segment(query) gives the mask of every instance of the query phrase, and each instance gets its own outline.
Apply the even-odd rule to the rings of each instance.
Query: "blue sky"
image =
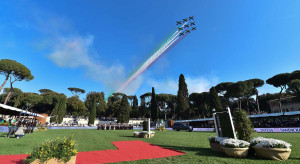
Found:
[[[134,0],[103,1],[89,0],[84,1],[74,0],[67,0],[19,1],[0,1],[0,59],[6,58],[15,60],[27,66],[36,78],[29,82],[16,82],[15,86],[27,92],[38,92],[39,89],[46,88],[72,96],[67,87],[78,87],[90,91],[103,91],[107,94],[117,89],[135,69],[149,57],[149,53],[174,26],[176,21],[189,16],[196,16],[197,30],[184,39],[136,80],[126,89],[125,93],[138,95],[151,91],[151,86],[155,87],[157,93],[177,93],[177,85],[179,74],[184,73],[188,85],[189,93],[206,91],[212,86],[221,82],[245,80],[252,78],[260,78],[264,80],[278,73],[289,72],[299,69],[300,54],[300,9],[300,1],[214,1],[192,0],[188,1],[166,0],[146,0],[142,1]],[[266,85],[260,88],[261,93],[278,91],[279,89]],[[0,76],[0,81],[4,80],[4,76]]]

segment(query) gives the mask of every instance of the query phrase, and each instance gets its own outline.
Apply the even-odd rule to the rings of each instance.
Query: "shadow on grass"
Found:
[[[156,146],[160,146],[164,148],[180,151],[184,152],[189,151],[194,152],[198,152],[195,154],[201,156],[205,156],[222,157],[226,157],[226,155],[220,152],[215,152],[210,149],[210,148],[188,147],[178,146],[162,145],[158,145]]]
[[[119,137],[132,138],[134,138],[134,136],[130,135],[119,135]]]

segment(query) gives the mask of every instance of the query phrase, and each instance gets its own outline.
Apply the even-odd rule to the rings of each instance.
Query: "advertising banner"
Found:
[[[254,130],[258,132],[273,133],[300,133],[300,127],[291,127],[289,128],[254,128]]]
[[[7,126],[0,126],[0,132],[8,132],[9,130]]]

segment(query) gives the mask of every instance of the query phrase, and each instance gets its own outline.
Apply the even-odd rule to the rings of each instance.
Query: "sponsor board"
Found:
[[[290,128],[254,128],[254,130],[258,132],[273,133],[300,133],[300,127],[292,127]]]
[[[216,129],[212,128],[193,128],[193,131],[213,131]],[[132,129],[137,130],[143,130],[143,128],[141,127],[135,127]],[[165,128],[168,130],[174,130],[171,128]],[[151,128],[149,129],[153,130],[156,128]]]
[[[9,130],[7,126],[0,126],[0,132],[8,132]]]
[[[48,129],[97,129],[97,127],[62,127],[48,126]]]

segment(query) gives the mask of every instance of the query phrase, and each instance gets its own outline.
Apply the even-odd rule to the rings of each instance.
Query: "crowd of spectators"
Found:
[[[253,124],[255,128],[267,128],[284,127],[300,127],[300,122],[299,118],[293,119],[277,118],[259,118],[261,119],[256,119],[252,121]]]

